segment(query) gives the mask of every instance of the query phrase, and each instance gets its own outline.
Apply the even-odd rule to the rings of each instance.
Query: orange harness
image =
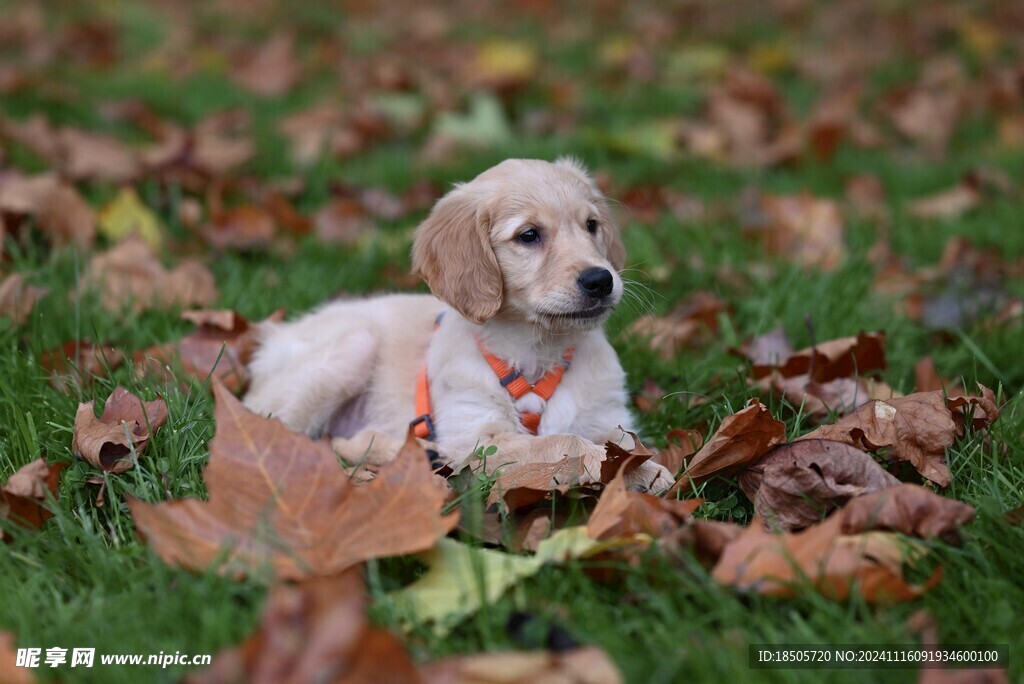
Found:
[[[549,400],[558,386],[573,357],[574,349],[570,347],[564,354],[562,363],[551,369],[534,384],[528,383],[519,371],[486,350],[481,341],[477,338],[477,346],[483,356],[514,401],[531,392],[539,396],[545,401]],[[432,414],[426,365],[418,376],[415,396],[416,418],[411,422],[415,436],[432,441],[436,439]],[[521,411],[519,415],[522,426],[531,434],[537,434],[542,413]]]

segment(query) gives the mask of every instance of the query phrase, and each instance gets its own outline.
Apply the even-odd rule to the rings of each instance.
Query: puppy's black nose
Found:
[[[609,270],[599,267],[594,267],[583,271],[578,277],[578,284],[582,291],[589,296],[596,299],[605,297],[611,293],[613,288],[613,279],[612,274]]]

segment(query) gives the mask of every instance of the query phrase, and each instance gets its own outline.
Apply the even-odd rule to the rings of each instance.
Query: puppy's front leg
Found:
[[[365,430],[349,438],[335,437],[331,442],[332,448],[339,457],[348,464],[353,465],[364,464],[374,466],[380,466],[393,460],[403,445],[405,440],[373,430]]]
[[[564,434],[536,436],[517,433],[503,432],[480,438],[479,446],[497,446],[497,452],[484,461],[483,466],[488,474],[512,462],[557,462],[566,457],[581,457],[582,471],[567,484],[581,484],[599,482],[601,473],[601,464],[606,458],[606,447],[576,435]],[[661,465],[647,461],[626,476],[626,485],[630,490],[658,493],[666,491],[674,482],[669,472]],[[472,449],[459,452],[464,454]],[[467,459],[461,459],[463,465]]]

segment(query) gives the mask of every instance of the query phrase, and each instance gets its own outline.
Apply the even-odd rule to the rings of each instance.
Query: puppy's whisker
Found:
[[[632,279],[623,278],[624,289],[622,301],[627,303],[639,316],[646,313],[654,313],[655,309],[656,298],[660,296],[648,285]]]

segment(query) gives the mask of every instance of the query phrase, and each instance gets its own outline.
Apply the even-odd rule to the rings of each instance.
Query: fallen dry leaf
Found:
[[[976,509],[968,504],[941,496],[920,485],[905,483],[852,500],[836,515],[841,516],[841,530],[843,534],[855,534],[863,531],[874,530],[893,531],[925,539],[939,538],[950,543],[959,542],[959,528],[971,521]]]
[[[168,419],[167,407],[162,399],[146,402],[119,385],[108,397],[101,416],[96,418],[93,401],[80,403],[76,414],[71,448],[76,457],[83,458],[96,467],[116,473],[124,472],[134,465],[129,457],[134,453],[139,454],[144,450],[152,436]]]
[[[612,442],[606,442],[605,447],[605,459],[601,462],[599,479],[600,483],[608,483],[619,474],[628,475],[654,456],[654,452],[644,446],[636,433],[629,431],[624,431],[633,440],[633,447],[627,450]],[[654,483],[645,483],[649,485]]]
[[[828,271],[834,270],[845,260],[847,251],[844,240],[844,225],[839,204],[833,200],[820,198],[805,193],[798,195],[763,195],[744,210],[744,222],[747,230],[761,237],[769,251],[804,266]]]
[[[16,326],[24,324],[38,300],[48,293],[50,289],[26,284],[22,274],[14,273],[4,278],[0,283],[0,317],[7,318]]]
[[[449,490],[441,479],[432,474],[425,450],[411,438],[393,461],[379,468],[376,478],[364,485],[353,484],[341,469],[331,446],[288,431],[279,420],[263,418],[248,411],[219,383],[214,383],[217,432],[210,444],[210,459],[203,474],[210,500],[189,499],[150,504],[133,499],[128,501],[139,531],[167,563],[202,571],[219,559],[227,559],[221,571],[245,574],[269,566],[284,580],[336,574],[367,559],[427,550],[458,523],[458,514],[440,515]]]
[[[899,480],[888,473],[867,454],[848,444],[823,440],[803,440],[777,446],[739,476],[740,487],[754,504],[756,514],[770,527],[791,531],[817,523],[834,508],[842,506],[851,498],[899,485]]]
[[[113,242],[120,240],[133,235],[142,239],[156,251],[160,250],[163,239],[163,230],[159,220],[152,210],[140,199],[136,191],[130,187],[124,187],[117,195],[100,210],[98,220],[100,233]]]
[[[784,328],[780,327],[767,333],[756,336],[746,342],[739,348],[731,351],[750,361],[754,378],[759,378],[770,374],[772,370],[782,368],[795,353]]]
[[[419,671],[424,684],[533,684],[539,682],[545,683],[588,684],[619,684],[623,679],[615,664],[607,654],[599,648],[591,646],[564,651],[527,651],[487,653],[449,657],[421,665]]]
[[[2,173],[0,177],[0,219],[5,213],[9,216],[29,216],[34,218],[37,225],[51,245],[58,247],[72,245],[81,250],[90,249],[96,237],[96,217],[92,209],[74,187],[63,181],[55,173],[29,177],[14,173]]]
[[[296,683],[318,681],[356,684],[377,681],[419,682],[416,669],[400,639],[386,631],[372,627],[365,616],[368,600],[361,570],[353,568],[339,574],[312,578],[296,584],[281,583],[274,586],[264,606],[258,629],[243,644],[219,652],[210,668],[190,674],[184,680],[191,684],[212,684],[244,681],[259,684]]]
[[[660,537],[679,527],[703,503],[703,499],[677,500],[628,491],[625,482],[628,462],[621,465],[618,472],[605,487],[587,523],[587,533],[592,539],[603,540],[634,537],[641,534],[656,538]]]
[[[917,684],[1009,684],[1008,668],[1004,662],[1004,669],[986,668],[955,667],[947,669],[939,656],[934,662],[919,668]],[[905,629],[909,634],[918,636],[923,650],[935,652],[942,650],[938,627],[934,617],[926,607],[916,611],[907,620]]]
[[[986,427],[999,416],[991,391],[983,388],[983,396],[973,398],[951,398],[948,403],[942,391],[920,392],[886,401],[872,401],[834,424],[820,427],[798,439],[826,439],[844,442],[867,451],[887,450],[887,455],[910,462],[922,476],[943,487],[949,486],[950,476],[945,460],[945,452],[962,432],[955,419],[970,418],[976,427]],[[969,416],[957,408],[971,406]],[[977,414],[975,407],[981,408],[981,414]]]
[[[833,416],[842,416],[854,411],[870,401],[879,399],[886,400],[903,396],[881,381],[860,377],[842,377],[822,382],[812,381],[808,375],[784,377],[776,370],[770,375],[752,383],[754,387],[764,390],[773,390],[785,398],[808,421],[818,423]]]
[[[0,631],[0,680],[6,684],[31,684],[36,681],[30,668],[17,666],[16,639],[13,633],[6,631]]]
[[[171,270],[166,270],[146,243],[136,238],[129,238],[103,253],[94,255],[79,286],[79,294],[95,291],[100,294],[100,303],[109,311],[118,312],[128,307],[137,312],[150,308],[164,308],[211,305],[219,295],[212,275],[206,266],[195,260],[184,260]]]
[[[124,360],[124,354],[110,344],[95,344],[90,339],[69,341],[60,347],[44,351],[40,358],[40,365],[50,373],[50,383],[54,388],[69,394],[73,388],[87,388],[94,377],[105,376],[111,371],[121,366]]]
[[[727,545],[741,536],[746,528],[735,524],[711,520],[691,519],[687,523],[668,533],[658,540],[658,546],[672,557],[680,558],[691,553],[704,568],[710,569],[716,565]]]
[[[629,334],[650,339],[650,348],[666,358],[670,358],[686,345],[705,343],[710,337],[718,333],[719,316],[727,314],[731,308],[727,303],[712,293],[705,291],[699,291],[689,296],[667,315],[663,317],[645,316],[640,318],[629,327]]]
[[[208,244],[219,250],[233,249],[240,250],[256,250],[269,248],[278,234],[277,224],[272,213],[261,206],[248,204],[215,213],[212,223],[202,229],[201,234]]]
[[[211,176],[223,176],[233,171],[250,160],[255,155],[255,146],[251,133],[251,116],[246,110],[233,109],[212,114],[198,123],[192,133],[190,153],[186,165]]]
[[[949,382],[942,379],[935,366],[932,356],[925,356],[914,365],[915,383],[915,391],[920,392],[942,390]]]
[[[816,344],[810,347],[783,355],[790,346],[783,331],[779,329],[749,342],[735,352],[751,361],[753,378],[760,379],[775,372],[785,378],[805,376],[819,383],[841,378],[846,378],[886,368],[885,347],[885,335],[881,332],[861,332],[854,336],[840,338]]]
[[[950,137],[960,118],[962,103],[958,90],[930,88],[922,85],[917,87],[896,89],[883,100],[882,111],[889,116],[895,128],[904,136],[922,145],[931,153],[935,155],[943,153]]]
[[[376,233],[377,229],[376,223],[368,217],[363,207],[355,200],[351,198],[339,198],[332,200],[316,211],[313,217],[313,229],[318,239],[322,242],[330,244],[338,244],[346,246],[355,246],[363,239]]]
[[[231,72],[231,76],[234,81],[251,92],[267,97],[274,97],[282,95],[292,89],[302,76],[301,66],[295,54],[295,38],[289,31],[279,31],[265,43],[258,48],[243,55]]]
[[[579,477],[583,469],[581,457],[566,457],[556,462],[513,463],[501,469],[491,489],[486,503],[487,507],[500,502],[508,511],[515,511],[532,505],[543,500],[552,492],[566,493],[570,488],[568,483]]]
[[[48,492],[52,496],[56,497],[60,474],[67,464],[61,463],[47,465],[44,459],[40,458],[25,465],[11,475],[6,484],[0,487],[0,517],[12,520],[30,527],[38,528],[52,515],[48,509],[43,506]],[[4,531],[0,528],[0,539],[4,538]]]
[[[733,415],[725,418],[719,428],[690,461],[686,469],[665,496],[672,497],[677,491],[689,487],[692,482],[698,484],[714,475],[728,476],[746,468],[773,447],[785,440],[785,424],[772,416],[767,408],[755,397],[750,405]]]
[[[923,219],[949,219],[958,217],[979,205],[981,198],[980,188],[976,184],[965,181],[936,194],[914,200],[907,205],[907,211],[912,216]]]
[[[669,432],[666,436],[666,447],[653,456],[652,460],[666,467],[674,477],[679,473],[690,459],[703,445],[703,436],[697,430],[683,429],[676,429]]]
[[[163,345],[152,347],[136,355],[136,361],[147,375],[165,376],[164,369],[167,363],[179,360],[185,373],[201,380],[212,376],[221,381],[228,389],[237,394],[247,387],[249,380],[248,363],[258,344],[258,325],[282,320],[285,312],[282,308],[260,323],[251,324],[239,314],[230,310],[192,310],[182,312],[181,317],[196,324],[198,328],[179,340]]]
[[[712,577],[719,583],[733,586],[742,591],[753,591],[767,596],[794,597],[800,585],[806,583],[827,597],[845,601],[855,590],[871,603],[912,600],[933,586],[941,577],[941,567],[922,585],[909,585],[903,573],[903,565],[921,554],[921,548],[891,533],[877,532],[849,535],[841,534],[841,516],[837,514],[801,532],[774,534],[766,530],[761,520],[755,517],[744,533],[727,545],[712,572]]]
[[[141,164],[137,155],[130,147],[113,136],[72,128],[63,128],[57,134],[57,144],[59,148],[59,164],[65,176],[74,180],[93,180],[111,183],[125,183],[135,180],[142,170]]]

